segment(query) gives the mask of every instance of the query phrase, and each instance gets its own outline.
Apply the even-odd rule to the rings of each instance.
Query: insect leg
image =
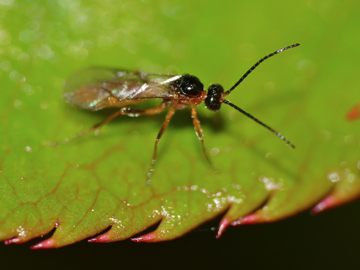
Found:
[[[86,134],[90,132],[95,130],[104,124],[110,121],[120,114],[122,114],[122,111],[120,110],[113,114],[108,117],[99,123],[98,123],[92,127],[86,130],[82,131],[74,136],[63,140],[59,142],[55,142],[49,143],[49,145],[54,146],[61,144],[65,144]]]
[[[215,171],[216,171],[211,161],[210,160],[209,156],[208,156],[204,145],[204,141],[202,131],[200,124],[200,122],[197,116],[196,108],[193,104],[191,107],[191,113],[193,120],[193,122],[197,137],[198,137],[201,142],[202,146],[202,149],[205,157],[208,162],[213,169]]]
[[[124,107],[122,108],[99,123],[96,124],[90,128],[81,132],[74,136],[57,143],[50,143],[51,146],[55,146],[59,144],[65,144],[75,139],[84,135],[97,129],[101,126],[109,122],[119,115],[127,115],[132,117],[136,117],[140,115],[151,115],[158,114],[165,110],[168,106],[168,102],[163,102],[156,107],[151,109],[141,110],[135,109],[128,107]]]
[[[150,167],[149,171],[147,175],[147,179],[146,184],[148,184],[150,183],[152,174],[154,170],[154,168],[153,168],[156,161],[157,153],[157,146],[158,142],[162,136],[168,125],[176,110],[175,108],[171,107],[170,107],[166,116],[166,118],[159,132],[155,141],[155,143],[152,161]]]

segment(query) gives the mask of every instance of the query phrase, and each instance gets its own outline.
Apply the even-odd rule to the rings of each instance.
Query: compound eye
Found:
[[[189,75],[183,75],[182,79],[181,77],[180,89],[182,93],[183,94],[187,96],[196,96],[200,95],[203,90],[203,85],[199,80],[197,77]]]

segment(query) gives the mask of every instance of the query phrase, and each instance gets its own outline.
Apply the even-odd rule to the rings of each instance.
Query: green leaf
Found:
[[[236,9],[232,3],[224,3],[165,1],[104,1],[46,1],[37,3],[9,1],[0,1],[0,84],[2,96],[0,100],[0,158],[0,239],[9,243],[21,243],[46,234],[56,227],[55,234],[33,248],[47,248],[67,245],[110,229],[91,241],[110,242],[129,238],[160,222],[155,231],[132,240],[151,242],[173,239],[224,212],[218,236],[230,225],[277,221],[312,207],[314,214],[357,198],[360,192],[359,166],[359,123],[345,121],[345,115],[359,98],[357,87],[358,53],[356,32],[359,18],[350,11],[359,9],[358,4],[332,4],[325,9],[319,4],[300,4],[295,13],[293,3],[282,1],[264,3],[260,6],[255,3],[241,3]],[[164,119],[164,114],[137,118],[119,117],[95,133],[55,147],[47,146],[47,142],[58,142],[71,137],[105,119],[114,111],[90,112],[69,107],[61,98],[62,86],[66,78],[79,69],[91,66],[104,66],[165,73],[189,73],[198,76],[205,85],[215,82],[220,83],[227,89],[261,57],[278,49],[301,41],[302,46],[273,57],[254,71],[229,97],[230,101],[282,133],[296,146],[295,151],[259,125],[224,104],[218,113],[207,111],[201,103],[198,109],[207,149],[219,173],[215,173],[207,163],[193,129],[190,110],[177,111],[158,146],[158,156],[151,184],[145,184],[156,136]],[[335,41],[333,33],[342,33],[343,38]],[[294,14],[290,24],[286,23],[291,10]],[[268,21],[267,29],[261,29],[262,20]],[[274,18],[279,6],[285,11]],[[157,103],[151,102],[142,106],[153,106]],[[250,10],[256,10],[258,20]]]

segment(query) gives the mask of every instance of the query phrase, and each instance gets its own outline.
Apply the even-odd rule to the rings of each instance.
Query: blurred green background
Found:
[[[282,47],[298,42],[303,46],[275,57],[249,77],[244,85],[232,93],[230,100],[241,107],[243,103],[253,110],[266,106],[281,106],[298,97],[305,101],[308,94],[323,93],[301,107],[310,122],[318,123],[310,116],[315,113],[324,125],[330,125],[336,116],[343,118],[345,114],[360,98],[357,90],[360,53],[359,49],[360,1],[283,1],[182,1],[178,0],[140,1],[84,1],[76,0],[52,1],[0,0],[0,86],[5,98],[0,98],[1,108],[23,108],[17,115],[2,114],[0,130],[3,135],[5,123],[14,123],[12,128],[16,128],[16,117],[26,117],[26,106],[37,106],[38,110],[26,122],[28,132],[21,142],[2,137],[14,147],[21,147],[25,143],[33,143],[31,137],[61,139],[84,127],[101,120],[104,115],[90,115],[67,108],[60,98],[63,81],[76,70],[90,66],[105,66],[165,73],[188,73],[198,76],[204,84],[220,83],[227,89],[252,65],[261,57]],[[56,265],[64,268],[67,264],[80,267],[89,263],[93,265],[144,268],[153,266],[210,268],[216,267],[304,269],[332,268],[358,265],[357,253],[360,248],[358,230],[360,223],[358,216],[359,202],[310,219],[307,213],[279,223],[231,229],[218,241],[211,232],[196,232],[173,242],[139,246],[128,241],[106,245],[79,244],[58,250],[30,252],[27,245],[1,248],[6,267],[15,266],[39,268],[41,264],[52,264],[61,257],[62,263]],[[68,125],[57,127],[56,120],[61,117],[69,118]],[[322,107],[333,108],[331,116],[321,115]],[[50,115],[55,121],[46,128],[42,128]],[[199,106],[202,115],[212,117],[211,113]],[[149,136],[154,138],[158,130],[153,130]],[[211,142],[212,134],[207,133],[206,140]],[[223,116],[232,110],[225,109]],[[205,225],[206,229],[215,223]],[[22,261],[16,260],[21,255]]]

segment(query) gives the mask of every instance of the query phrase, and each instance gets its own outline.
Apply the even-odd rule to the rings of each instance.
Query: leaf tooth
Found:
[[[5,243],[4,241],[5,245],[18,244],[22,243],[20,241],[22,240],[18,237],[14,237],[14,238],[6,240],[5,239]]]
[[[221,220],[221,221],[219,225],[219,227],[216,238],[219,239],[225,231],[229,226],[231,224],[231,220],[225,217]]]
[[[105,233],[105,234],[92,238],[87,241],[90,243],[95,243],[93,242],[100,243],[106,243],[111,242],[111,236],[110,238],[109,234]]]
[[[49,249],[55,247],[55,240],[51,238],[48,239],[43,241],[42,241],[35,245],[31,246],[32,251],[33,250],[44,249]]]
[[[129,239],[134,242],[144,242],[148,243],[152,242],[156,242],[156,241],[158,237],[158,235],[157,234],[152,232],[152,233],[145,234],[145,235]]]
[[[337,203],[335,196],[331,195],[324,199],[314,207],[311,209],[310,213],[313,215],[319,214],[320,213],[331,208],[335,207]]]
[[[339,181],[335,185],[335,186],[331,192],[331,194],[329,194],[312,208],[311,214],[315,215],[332,208],[338,207],[346,203],[352,202],[360,197],[360,178],[357,174],[357,169],[360,169],[360,161],[358,161],[356,169],[346,167],[344,170],[344,168],[337,173],[339,176]]]
[[[238,220],[231,223],[232,226],[236,226],[248,224],[256,224],[262,222],[263,220],[261,216],[254,213],[255,214],[251,214],[242,218],[239,218]]]

